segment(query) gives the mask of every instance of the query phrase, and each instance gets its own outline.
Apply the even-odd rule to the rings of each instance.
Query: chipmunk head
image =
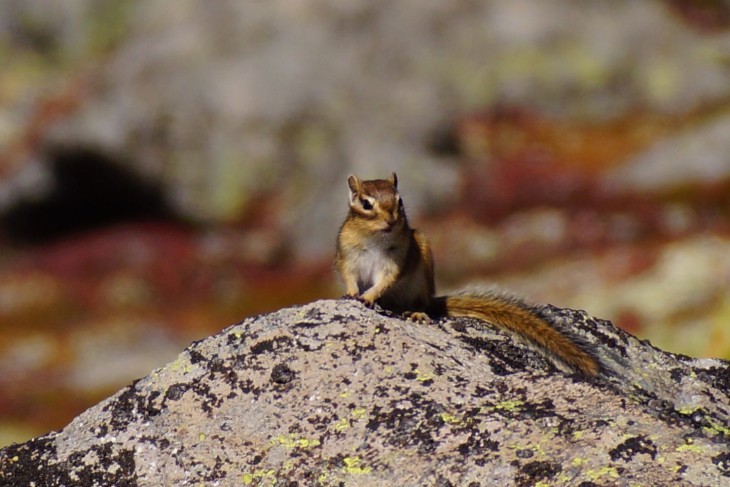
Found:
[[[388,179],[380,179],[363,181],[353,175],[348,176],[348,185],[350,190],[349,201],[351,213],[373,223],[373,229],[381,231],[388,232],[397,226],[405,223],[406,219],[402,199],[397,190],[397,175],[393,173]]]

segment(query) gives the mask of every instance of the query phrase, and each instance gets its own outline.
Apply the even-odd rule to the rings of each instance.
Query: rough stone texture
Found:
[[[729,377],[727,361],[698,360],[666,353],[582,312],[539,305],[537,312],[587,340],[612,372],[606,377],[585,381],[556,369],[539,354],[502,333],[466,320],[420,325],[364,308],[356,301],[331,299],[251,318],[190,346],[177,360],[141,379],[79,416],[64,429],[0,451],[0,485],[353,485],[721,485],[730,481]]]

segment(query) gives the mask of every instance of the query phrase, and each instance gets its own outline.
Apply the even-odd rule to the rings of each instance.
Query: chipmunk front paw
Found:
[[[371,309],[375,307],[375,302],[366,298],[362,295],[352,294],[346,294],[341,297],[341,299],[354,300],[359,302],[363,304],[367,307]]]
[[[369,299],[362,296],[357,296],[356,299],[366,306],[368,308],[372,309],[376,306],[374,301]]]
[[[403,313],[403,315],[407,320],[422,324],[427,324],[431,322],[431,319],[427,313],[418,311],[408,311]]]

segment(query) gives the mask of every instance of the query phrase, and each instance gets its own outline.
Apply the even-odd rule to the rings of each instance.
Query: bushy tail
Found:
[[[514,298],[494,293],[482,295],[455,295],[435,298],[433,314],[452,317],[469,317],[490,323],[498,327],[511,331],[537,345],[540,349],[569,367],[587,376],[596,376],[601,370],[599,362],[572,339],[536,315],[522,302]]]

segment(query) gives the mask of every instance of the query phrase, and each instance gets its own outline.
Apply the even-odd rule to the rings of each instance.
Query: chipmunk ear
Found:
[[[395,172],[394,171],[389,179],[388,179],[395,188],[397,189],[398,181],[397,176]]]
[[[350,175],[347,180],[350,191],[349,196],[349,201],[352,206],[357,198],[357,196],[360,192],[361,185],[361,181],[354,175]]]
[[[358,192],[361,186],[361,182],[359,178],[358,178],[354,175],[349,175],[347,181],[349,187],[352,193]]]

